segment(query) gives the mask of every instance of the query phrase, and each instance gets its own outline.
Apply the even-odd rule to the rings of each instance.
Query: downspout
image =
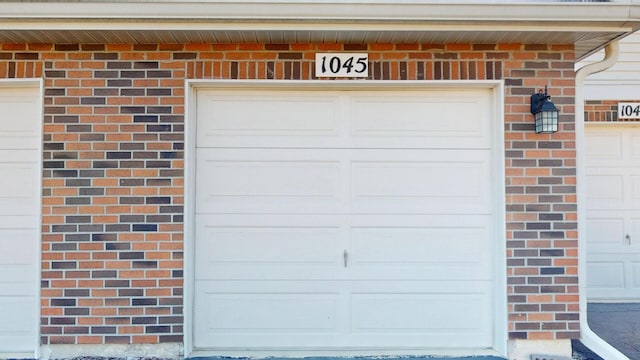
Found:
[[[577,202],[579,247],[579,307],[581,341],[589,348],[606,360],[630,360],[629,358],[601,338],[590,329],[587,320],[587,314],[586,271],[587,267],[586,262],[587,257],[586,244],[587,235],[586,228],[586,188],[584,184],[585,176],[585,126],[583,85],[587,76],[606,70],[617,62],[619,53],[619,45],[617,39],[605,46],[605,56],[602,61],[584,66],[577,71],[575,79],[575,117],[577,177]]]

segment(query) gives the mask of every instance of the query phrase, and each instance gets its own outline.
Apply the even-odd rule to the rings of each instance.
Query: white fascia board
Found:
[[[448,31],[471,32],[590,32],[613,33],[631,33],[637,29],[631,26],[622,26],[618,27],[608,24],[575,25],[554,23],[544,26],[529,24],[516,25],[512,24],[482,23],[410,23],[406,22],[392,23],[348,22],[341,23],[311,22],[298,23],[292,22],[262,21],[258,22],[202,21],[197,20],[181,22],[176,20],[166,21],[108,21],[104,20],[52,22],[34,20],[16,21],[3,21],[0,17],[0,30],[86,30],[143,31],[148,30],[181,31],[388,31],[401,31],[444,32]]]
[[[339,1],[283,0],[206,0],[168,1],[159,0],[141,1],[112,1],[47,2],[43,1],[26,2],[12,1],[0,2],[0,20],[23,20],[30,19],[53,20],[59,19],[160,20],[278,20],[301,21],[307,20],[328,21],[482,21],[518,23],[522,22],[543,24],[553,22],[587,22],[610,23],[615,26],[631,21],[640,20],[640,4],[618,3],[501,2],[477,2],[413,0],[392,1],[360,0]]]

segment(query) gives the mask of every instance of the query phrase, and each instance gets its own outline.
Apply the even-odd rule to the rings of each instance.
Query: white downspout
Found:
[[[584,98],[583,91],[584,81],[587,76],[606,70],[617,62],[619,53],[619,45],[617,40],[605,46],[605,56],[602,61],[584,66],[577,71],[575,80],[576,84],[575,91],[575,120],[577,168],[577,201],[579,246],[579,296],[581,341],[588,347],[606,360],[630,360],[629,358],[601,338],[590,329],[587,322],[586,265],[587,254],[586,247],[587,234],[586,229],[586,190],[584,183],[586,178],[585,171],[585,137]]]

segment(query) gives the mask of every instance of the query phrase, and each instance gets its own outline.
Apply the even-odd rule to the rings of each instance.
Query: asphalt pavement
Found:
[[[603,339],[620,351],[633,360],[640,360],[640,303],[589,303],[587,309],[588,323],[590,328]],[[584,360],[600,360],[595,357]]]

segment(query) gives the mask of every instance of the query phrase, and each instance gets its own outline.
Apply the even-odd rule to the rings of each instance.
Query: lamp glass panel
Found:
[[[558,131],[558,111],[547,111],[543,110],[535,114],[535,121],[536,133],[552,133]]]

